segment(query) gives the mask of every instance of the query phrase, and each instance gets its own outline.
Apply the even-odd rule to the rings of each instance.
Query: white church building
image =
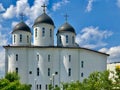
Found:
[[[22,21],[15,26],[11,34],[12,34],[12,44],[10,45],[3,46],[5,49],[5,72],[16,72],[18,73],[20,77],[20,81],[23,83],[30,84],[31,86],[31,90],[48,90],[48,85],[51,83],[54,87],[56,86],[60,86],[61,82],[66,82],[77,81],[77,80],[81,81],[85,78],[89,76],[89,74],[95,71],[102,71],[106,70],[107,60],[107,58],[108,54],[107,54],[89,49],[80,47],[77,45],[75,41],[76,35],[75,29],[67,22],[66,22],[58,28],[57,35],[56,33],[57,39],[57,45],[54,45],[54,33],[55,25],[53,20],[46,13],[44,7],[43,11],[45,11],[34,21],[33,30],[33,35],[31,32],[30,28]],[[33,38],[33,43],[32,41]]]

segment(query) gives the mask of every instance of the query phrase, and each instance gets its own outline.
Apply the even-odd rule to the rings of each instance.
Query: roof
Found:
[[[22,31],[30,32],[31,34],[31,31],[29,27],[22,21],[16,25],[13,30],[12,33],[15,31],[21,30]]]
[[[42,14],[38,17],[36,19],[34,23],[34,25],[36,25],[40,23],[45,23],[50,24],[54,26],[54,23],[52,19],[45,13]]]
[[[5,48],[10,48],[8,47],[13,48],[43,48],[41,49],[46,48],[54,48],[67,49],[82,49],[94,52],[105,55],[109,56],[109,54],[108,54],[94,50],[86,48],[80,47],[68,47],[54,46],[31,46],[33,45],[29,46],[13,46],[7,45],[9,46],[2,46]]]
[[[65,31],[70,32],[71,32],[75,33],[75,29],[68,23],[67,22],[65,23],[59,28],[57,33],[63,32],[67,32]]]

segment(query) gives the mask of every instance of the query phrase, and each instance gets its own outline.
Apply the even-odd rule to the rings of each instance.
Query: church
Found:
[[[107,60],[107,58],[108,54],[93,50],[86,48],[81,47],[75,42],[76,34],[74,27],[67,22],[67,21],[62,25],[60,25],[56,34],[57,40],[57,45],[54,45],[54,32],[55,26],[54,22],[50,16],[45,12],[45,5],[43,5],[43,13],[35,19],[33,26],[33,35],[28,25],[23,21],[19,22],[14,28],[11,33],[12,37],[12,41],[11,45],[2,46],[5,48],[5,72],[16,72],[20,76],[20,80],[22,84],[23,83],[31,85],[31,90],[48,90],[48,84],[52,84],[53,87],[60,86],[61,82],[68,82],[77,81],[77,80],[81,81],[89,76],[89,74],[95,71],[102,71],[106,70]]]

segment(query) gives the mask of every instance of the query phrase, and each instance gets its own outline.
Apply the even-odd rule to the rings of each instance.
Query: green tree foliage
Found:
[[[20,79],[18,75],[17,74],[13,72],[14,73],[10,73],[6,74],[5,78],[0,79],[0,90],[30,90],[30,86],[25,84],[21,84],[19,80]]]
[[[91,73],[89,77],[83,80],[83,82],[75,81],[77,82],[66,83],[62,83],[62,86],[63,90],[120,90],[120,68],[118,69],[117,67],[116,71],[116,75],[115,73],[116,77],[111,79],[109,77],[110,72],[109,71],[99,72],[93,72],[92,75]]]

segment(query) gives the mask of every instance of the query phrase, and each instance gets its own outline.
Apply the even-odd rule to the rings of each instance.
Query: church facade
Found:
[[[10,45],[4,46],[5,50],[5,72],[14,72],[18,73],[20,77],[20,81],[23,83],[30,84],[31,86],[31,90],[48,90],[48,84],[52,84],[53,87],[58,86],[60,86],[61,81],[62,82],[66,82],[77,81],[77,80],[81,81],[85,78],[89,76],[89,74],[95,71],[102,71],[106,70],[107,54],[96,51],[90,49],[79,47],[75,42],[76,33],[74,28],[67,22],[66,22],[62,25],[60,27],[57,32],[56,37],[57,35],[57,44],[55,47],[54,42],[54,30],[55,26],[53,21],[45,12],[39,16],[35,21],[33,27],[33,35],[31,32],[30,28],[22,21],[15,26],[12,32],[12,44]],[[33,39],[33,44],[31,44],[31,39]]]

